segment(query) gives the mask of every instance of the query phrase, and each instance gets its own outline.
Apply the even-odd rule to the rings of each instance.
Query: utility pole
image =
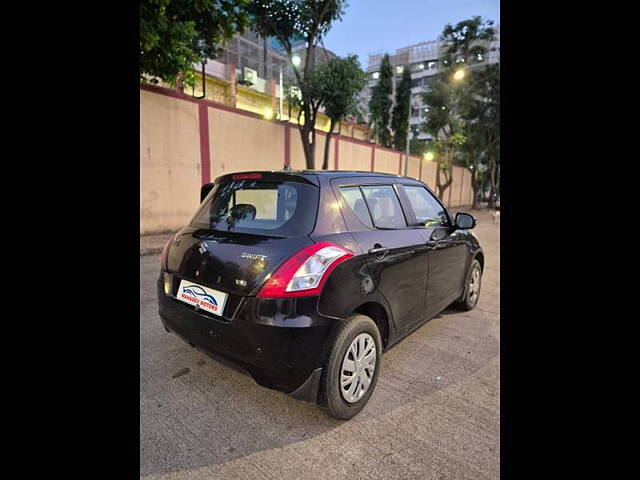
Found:
[[[412,105],[411,102],[411,94],[410,92],[409,101],[409,105],[407,123],[408,121],[407,128],[406,151],[406,158],[404,168],[404,176],[407,177],[408,168],[408,164],[410,148],[411,127],[410,122]]]
[[[282,66],[280,66],[279,73],[279,120],[282,121],[283,115],[283,75]]]

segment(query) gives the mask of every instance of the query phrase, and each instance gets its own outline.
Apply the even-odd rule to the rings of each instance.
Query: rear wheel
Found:
[[[380,333],[374,321],[365,315],[357,314],[346,318],[337,328],[322,372],[318,400],[319,405],[326,408],[332,417],[344,420],[352,418],[366,405],[375,387],[380,369],[380,361],[382,349]]]

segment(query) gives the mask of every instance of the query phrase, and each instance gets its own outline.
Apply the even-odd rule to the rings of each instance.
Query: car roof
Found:
[[[238,175],[255,174],[261,174],[267,179],[275,179],[283,181],[288,179],[311,183],[317,186],[336,178],[371,177],[377,177],[391,179],[403,179],[401,180],[423,184],[415,178],[392,174],[379,172],[346,170],[254,170],[252,171],[246,171],[229,173],[221,176],[215,179],[215,183],[228,180]]]
[[[324,175],[333,177],[356,176],[378,176],[397,177],[402,178],[398,175],[380,172],[363,171],[347,170],[291,170],[287,172],[297,174],[309,174]]]

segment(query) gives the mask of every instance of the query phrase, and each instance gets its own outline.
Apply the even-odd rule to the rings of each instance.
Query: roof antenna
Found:
[[[289,165],[284,165],[283,170],[284,171],[291,171],[291,166]]]

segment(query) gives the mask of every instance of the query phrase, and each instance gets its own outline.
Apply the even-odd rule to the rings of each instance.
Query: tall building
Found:
[[[336,54],[331,51],[320,46],[316,45],[314,49],[314,67],[326,62],[334,58],[339,58]],[[306,44],[303,42],[293,46],[293,54],[300,57],[300,63],[301,67],[303,66],[306,58]]]
[[[412,84],[410,125],[413,131],[418,130],[419,134],[413,137],[425,141],[431,139],[430,135],[421,131],[428,114],[428,108],[423,104],[421,96],[444,70],[438,61],[447,46],[437,40],[432,40],[397,49],[393,55],[389,55],[390,62],[394,73],[394,98],[395,96],[395,89],[406,67],[411,72]],[[373,87],[378,83],[380,66],[384,53],[369,54],[367,68],[368,82],[360,97],[360,107],[368,120],[368,105]],[[471,69],[499,62],[500,48],[500,29],[498,25],[495,35],[495,40],[488,45],[487,54],[476,59],[469,67]]]
[[[265,39],[254,32],[249,30],[244,33],[234,35],[230,41],[223,46],[221,55],[206,64],[205,72],[215,74],[216,64],[227,65],[233,64],[236,68],[237,79],[245,85],[267,94],[268,82],[272,80],[278,82],[280,71],[282,71],[285,83],[294,83],[293,71],[283,47],[276,39],[272,37]],[[294,61],[298,61],[301,68],[304,64],[306,55],[306,48],[304,40],[292,38],[293,54]],[[315,47],[315,66],[337,57],[334,53],[320,46]]]
[[[225,44],[221,55],[215,59],[218,62],[229,65],[234,64],[238,70],[238,78],[242,80],[246,79],[245,77],[257,75],[261,79],[268,81],[273,79],[277,81],[279,76],[280,69],[286,69],[287,65],[287,56],[276,48],[277,44],[273,39],[264,39],[254,32],[250,30],[242,34],[236,34],[229,42]],[[254,74],[249,71],[257,72]]]

